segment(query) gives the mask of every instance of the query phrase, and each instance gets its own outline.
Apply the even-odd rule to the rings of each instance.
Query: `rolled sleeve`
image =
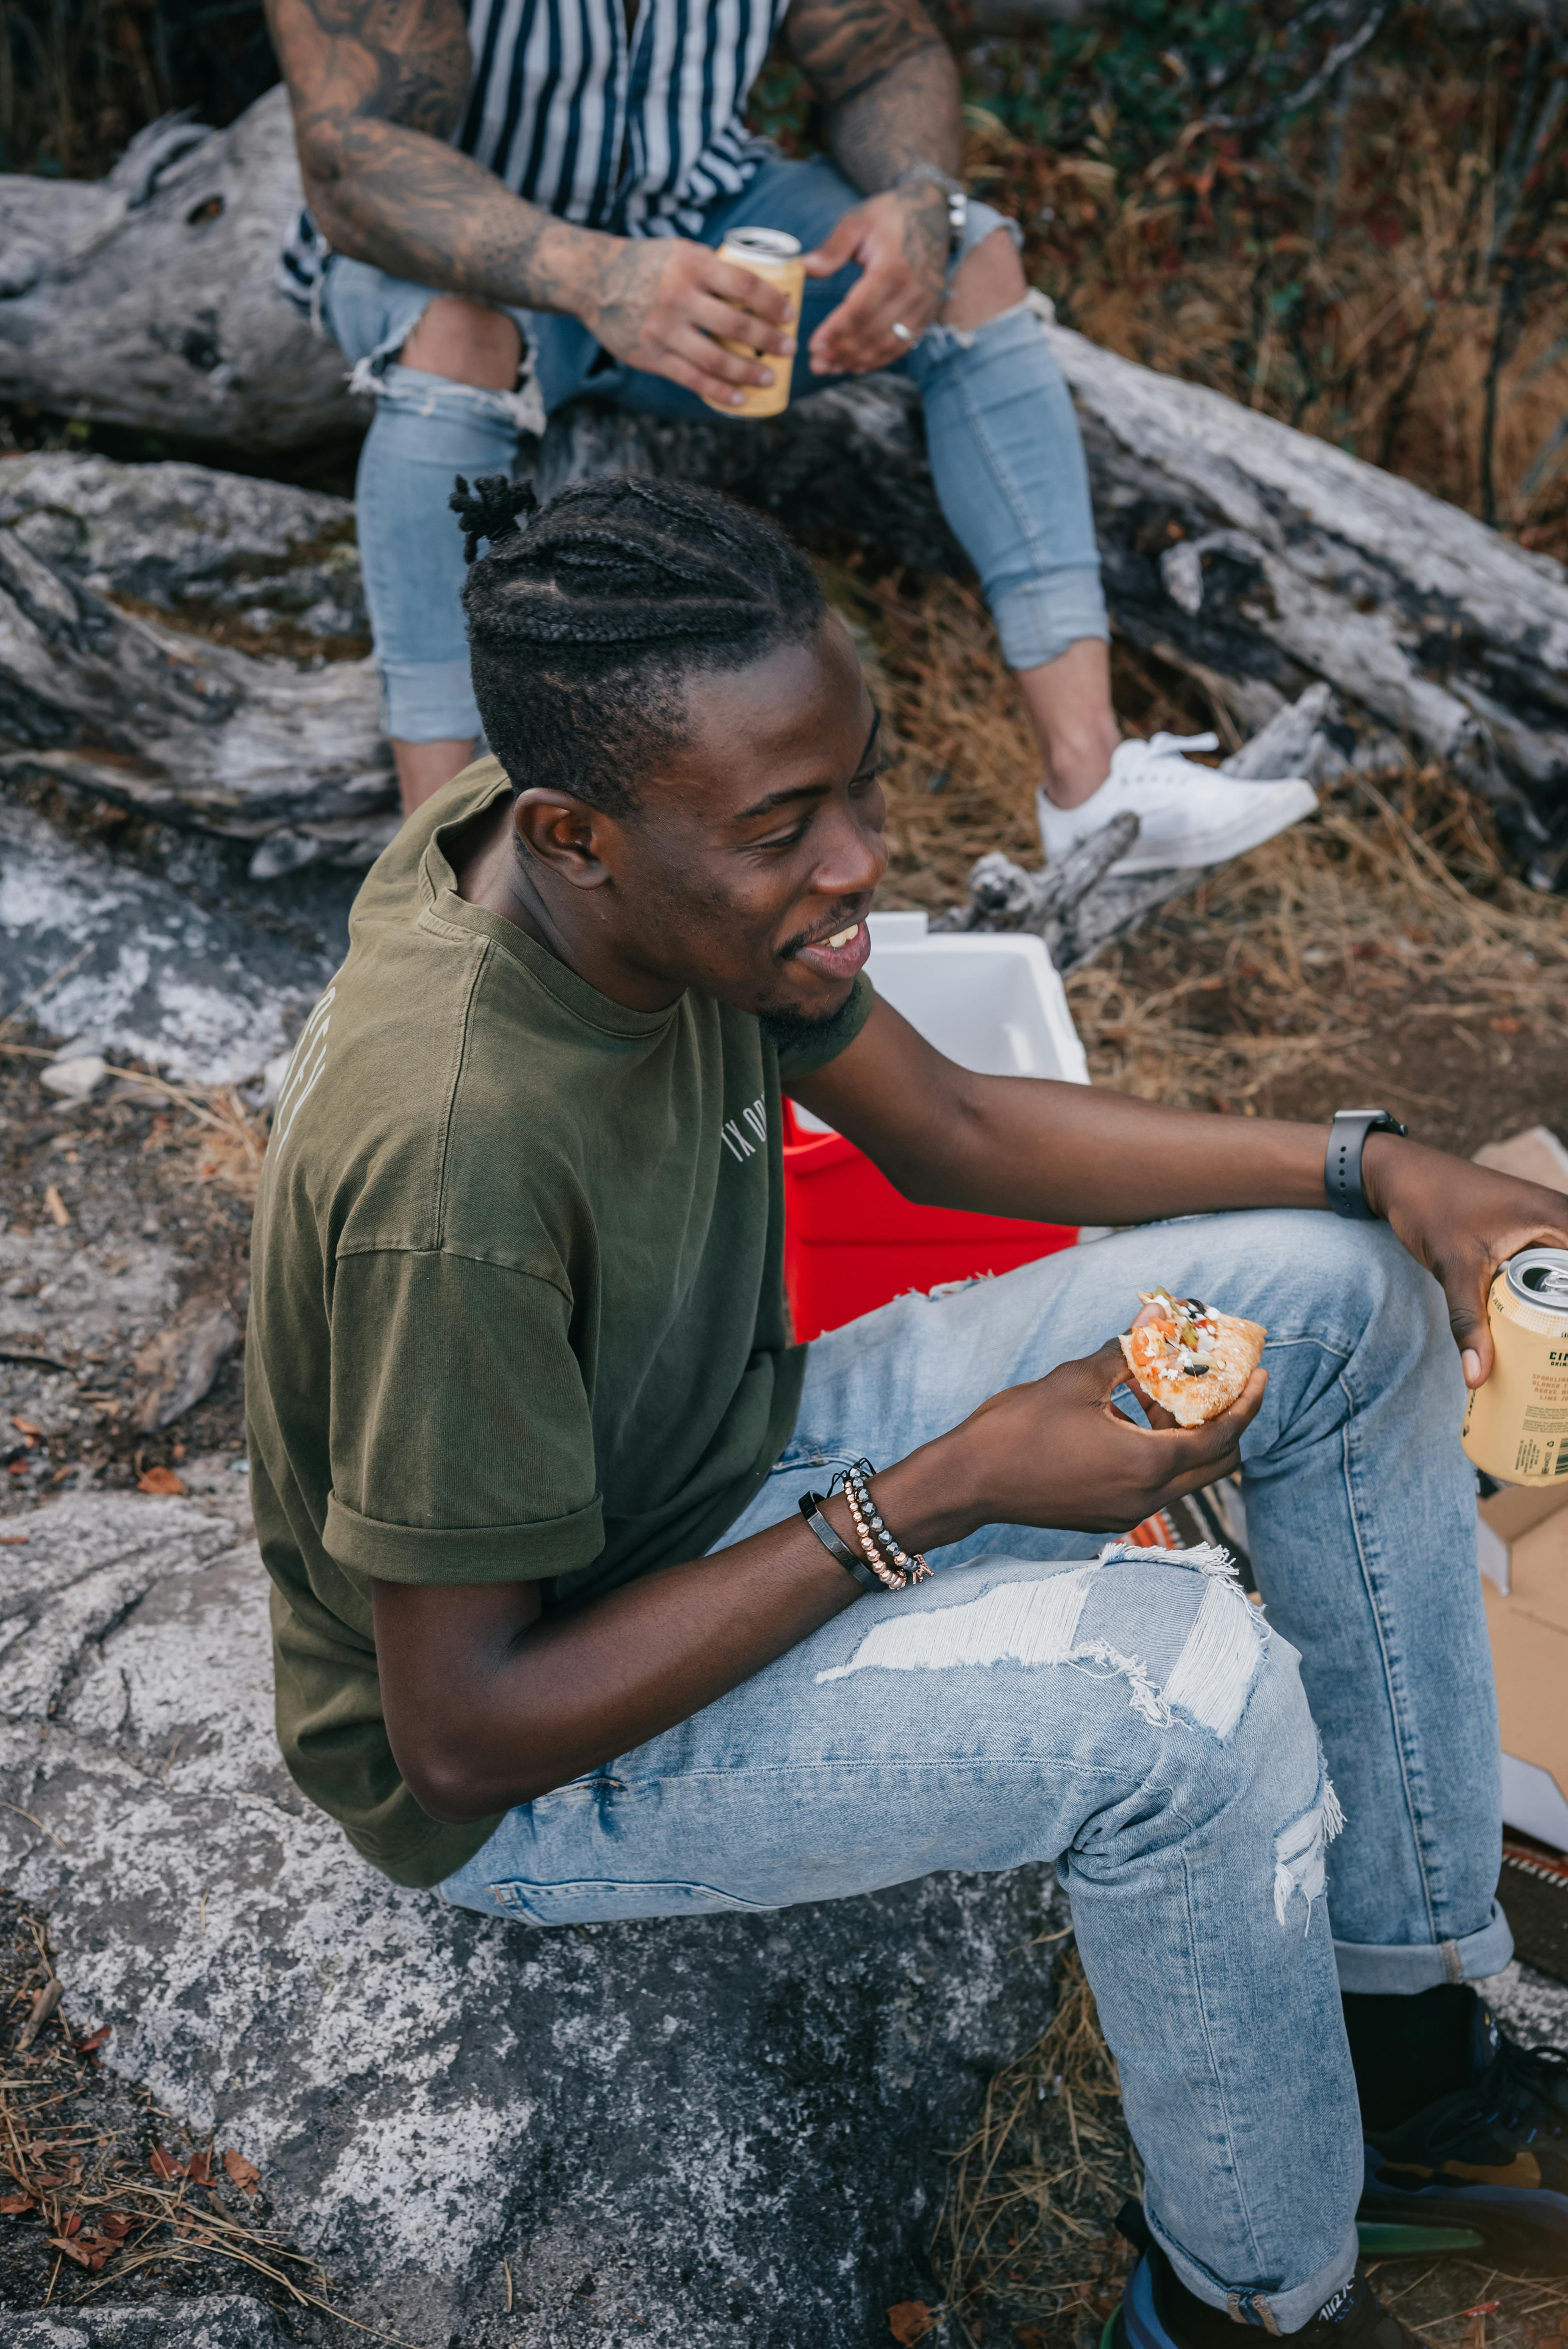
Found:
[[[544,1578],[570,1572],[592,1563],[604,1545],[599,1500],[559,1520],[478,1526],[418,1526],[367,1517],[343,1504],[335,1494],[329,1496],[324,1545],[338,1564],[384,1580],[408,1583],[470,1583]]]
[[[470,1583],[537,1579],[575,1571],[592,1563],[604,1545],[591,1413],[581,1368],[570,1343],[571,1301],[552,1281],[493,1262],[437,1250],[382,1250],[348,1255],[336,1263],[332,1300],[331,1487],[323,1537],[327,1553],[346,1571],[404,1583]]]

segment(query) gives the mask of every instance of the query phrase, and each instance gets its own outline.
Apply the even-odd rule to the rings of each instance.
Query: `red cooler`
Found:
[[[1013,1268],[1078,1242],[1078,1227],[918,1206],[904,1199],[858,1149],[797,1105],[785,1102],[786,1279],[797,1338],[808,1340],[904,1293]],[[1047,1077],[1088,1083],[1087,1067],[1060,981],[1039,938],[1018,934],[929,934],[924,914],[872,915],[869,976],[880,993],[947,1057],[979,1073]]]

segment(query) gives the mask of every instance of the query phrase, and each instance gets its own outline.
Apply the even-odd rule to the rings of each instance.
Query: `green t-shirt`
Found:
[[[400,1778],[383,1723],[372,1627],[372,1578],[422,1584],[545,1580],[549,1606],[709,1548],[748,1505],[791,1434],[805,1354],[790,1340],[784,1295],[780,1065],[752,1016],[693,992],[655,1015],[614,1005],[506,920],[459,898],[444,842],[510,788],[494,760],[474,765],[407,823],[368,875],[352,913],[348,957],[308,1019],[278,1101],[255,1217],[246,1383],[254,1517],[272,1589],[278,1737],[291,1774],[367,1858],[401,1884],[431,1885],[472,1857],[497,1821],[443,1826],[423,1813]],[[798,1078],[844,1048],[872,1008],[863,978],[850,1014],[819,1051],[790,1056],[784,1075]]]

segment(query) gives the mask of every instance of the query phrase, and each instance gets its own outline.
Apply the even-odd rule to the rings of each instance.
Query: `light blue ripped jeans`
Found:
[[[933,1300],[909,1296],[812,1344],[796,1436],[726,1544],[791,1516],[799,1493],[861,1452],[888,1463],[947,1428],[993,1392],[1091,1351],[1128,1321],[1153,1279],[1267,1324],[1268,1395],[1243,1444],[1249,1545],[1267,1622],[1211,1560],[1100,1546],[1082,1534],[994,1526],[933,1557],[936,1584],[861,1599],[785,1657],[677,1728],[510,1816],[443,1892],[456,1902],[536,1925],[784,1905],[861,1892],[930,1872],[1057,1861],[1146,2171],[1148,2217],[1187,2285],[1211,2302],[1287,2331],[1300,2326],[1352,2271],[1361,2137],[1338,1990],[1407,1992],[1500,1971],[1512,1944],[1494,1896],[1500,1864],[1499,1737],[1476,1556],[1474,1480],[1458,1441],[1464,1396],[1440,1292],[1384,1226],[1273,1212],[1180,1221],[1118,1236]]]
[[[479,731],[459,599],[463,574],[460,534],[447,506],[454,477],[511,471],[525,410],[516,395],[471,388],[401,366],[396,357],[433,296],[430,290],[336,254],[325,264],[323,318],[377,407],[360,460],[356,498],[360,552],[391,733],[402,740],[464,739]],[[892,372],[909,375],[922,390],[932,471],[944,514],[977,570],[1008,664],[1023,670],[1052,660],[1079,638],[1109,636],[1085,460],[1069,395],[1034,314],[1022,305],[969,334],[934,326]],[[548,411],[582,393],[637,412],[714,419],[714,412],[682,387],[616,363],[575,317],[514,310]],[[783,228],[812,251],[861,196],[826,161],[797,162],[764,162],[744,191],[710,210],[702,240],[712,247],[741,224]],[[799,400],[841,378],[812,377],[804,354],[811,334],[860,276],[856,266],[806,286],[790,397]],[[965,251],[1009,223],[987,205],[971,203]]]

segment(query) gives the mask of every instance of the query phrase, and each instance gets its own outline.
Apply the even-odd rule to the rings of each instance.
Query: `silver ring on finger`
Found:
[[[918,338],[914,335],[902,321],[894,320],[891,326],[891,332],[900,342],[907,346],[913,346]]]

